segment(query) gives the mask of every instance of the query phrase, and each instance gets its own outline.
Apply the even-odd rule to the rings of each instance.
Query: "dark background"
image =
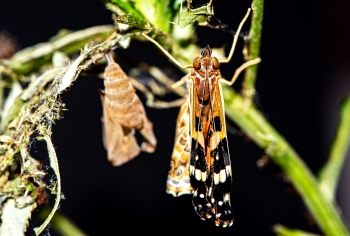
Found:
[[[232,162],[233,183],[231,199],[235,218],[234,225],[228,229],[217,229],[211,221],[201,221],[194,212],[190,196],[175,198],[165,193],[165,186],[173,144],[178,108],[157,110],[146,107],[148,117],[154,124],[154,131],[159,143],[154,154],[143,153],[132,161],[120,167],[111,167],[102,144],[101,114],[102,110],[97,90],[103,87],[103,81],[95,77],[80,77],[63,100],[69,110],[64,113],[64,119],[57,122],[53,129],[53,140],[59,160],[63,192],[66,199],[61,201],[60,210],[90,235],[118,234],[122,232],[163,233],[208,235],[212,233],[222,235],[273,235],[272,226],[278,223],[294,228],[320,233],[310,217],[303,203],[291,186],[284,182],[277,167],[270,163],[260,170],[255,163],[265,154],[255,144],[241,135],[230,121],[228,138]],[[257,100],[264,113],[274,127],[288,140],[315,174],[325,162],[337,122],[339,101],[349,92],[349,57],[350,53],[349,18],[347,14],[350,3],[338,1],[266,1],[265,5],[261,54],[262,62],[259,67],[257,86]],[[63,28],[78,30],[97,25],[112,24],[111,14],[99,0],[53,1],[1,1],[0,6],[0,29],[5,29],[15,36],[21,48],[44,42]],[[214,1],[215,16],[236,29],[251,1],[221,1]],[[229,34],[201,27],[198,31],[199,42],[202,48],[208,44],[212,47],[229,46],[233,39]],[[151,58],[164,64],[167,59],[152,46],[133,42],[127,52],[119,48],[115,53],[122,53],[134,58]],[[349,197],[346,173],[341,178],[337,199],[345,216],[350,217],[350,211],[346,204]],[[240,43],[230,64],[221,66],[222,74],[227,78],[233,75],[234,71],[242,62]],[[36,142],[31,152],[49,166],[42,143]],[[35,227],[39,224],[34,218],[29,227]],[[193,0],[193,5],[206,2]],[[243,30],[249,30],[248,22]],[[240,80],[234,87],[239,89]],[[173,78],[180,78],[177,73]],[[142,93],[139,97],[144,101]]]

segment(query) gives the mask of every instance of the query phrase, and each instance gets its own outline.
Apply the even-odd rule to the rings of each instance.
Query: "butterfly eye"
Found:
[[[212,57],[211,59],[212,61],[213,69],[216,70],[219,68],[220,63],[216,57]]]
[[[201,59],[202,58],[198,57],[196,58],[195,58],[193,63],[193,67],[195,70],[199,70],[201,67]]]
[[[177,169],[179,170],[176,170],[175,174],[176,176],[180,176],[182,174],[182,170],[181,169]]]

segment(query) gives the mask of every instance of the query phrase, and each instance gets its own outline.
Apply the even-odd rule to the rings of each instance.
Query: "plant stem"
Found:
[[[290,229],[282,225],[278,224],[273,227],[274,232],[279,236],[318,236],[318,235],[303,231],[300,230]]]
[[[282,136],[270,125],[262,114],[252,105],[246,106],[243,98],[227,86],[223,86],[223,92],[225,103],[226,114],[253,140],[266,152],[277,165],[279,165],[284,172],[291,180],[291,181],[300,194],[304,202],[325,234],[331,236],[349,235],[346,228],[333,204],[325,197],[319,188],[318,182],[304,163],[297,154]]]
[[[61,235],[66,235],[75,236],[88,235],[84,232],[77,226],[67,217],[61,213],[60,212],[56,212],[52,219],[50,223],[51,223],[52,228]],[[46,219],[52,210],[48,207],[46,206],[41,209],[39,216],[42,219]]]
[[[20,74],[27,74],[38,68],[50,60],[52,55],[56,51],[61,51],[67,54],[71,54],[77,52],[84,47],[85,44],[92,41],[92,40],[100,37],[101,41],[107,38],[114,30],[113,25],[105,25],[101,26],[97,26],[69,33],[63,36],[55,37],[50,41],[45,43],[38,44],[32,47],[29,47],[22,50],[13,55],[13,56],[7,63],[4,59],[4,65],[9,64],[10,68],[14,71]]]
[[[250,31],[249,36],[250,36],[249,53],[249,60],[252,60],[258,58],[260,54],[260,47],[261,37],[262,25],[264,5],[264,0],[253,0],[252,5],[252,22]],[[246,102],[251,103],[252,98],[255,93],[255,84],[257,76],[258,65],[256,64],[246,69],[245,75],[243,83],[243,89],[242,93],[245,100],[246,98]]]
[[[339,177],[347,152],[349,148],[350,138],[350,97],[348,97],[343,100],[340,109],[339,125],[334,139],[331,148],[328,161],[320,172],[319,177],[320,187],[324,194],[332,201],[333,201],[336,188]]]

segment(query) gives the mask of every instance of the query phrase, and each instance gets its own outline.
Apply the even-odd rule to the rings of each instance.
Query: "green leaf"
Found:
[[[150,24],[147,22],[143,20],[140,20],[131,14],[129,13],[124,15],[118,16],[114,19],[119,23],[125,24],[141,29],[147,30],[151,29]]]
[[[135,3],[135,8],[142,13],[151,24],[160,30],[165,33],[169,33],[171,24],[171,20],[172,20],[176,13],[171,11],[170,2],[169,0],[161,0],[163,1],[155,0],[136,0],[132,1]]]
[[[122,11],[127,14],[130,14],[140,21],[147,20],[151,25],[165,33],[169,33],[171,27],[171,21],[174,17],[177,11],[170,7],[170,0],[161,0],[163,1],[155,0],[109,0],[114,4]],[[106,3],[107,8],[111,10],[111,6],[108,6],[108,3]],[[117,11],[119,16],[120,11]]]
[[[208,7],[208,5],[206,5],[193,9],[187,9],[183,11],[180,12],[178,19],[178,25],[183,28],[187,26],[196,22],[200,24],[202,23],[206,23],[208,20],[213,14],[211,10],[211,7]]]
[[[134,4],[131,3],[133,2],[126,0],[111,0],[111,2],[117,5],[120,9],[126,13],[129,13],[136,17],[139,20],[144,20],[145,18],[140,12],[135,9]]]

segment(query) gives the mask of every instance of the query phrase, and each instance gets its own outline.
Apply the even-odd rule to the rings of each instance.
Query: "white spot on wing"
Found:
[[[226,173],[225,169],[222,169],[220,172],[220,182],[222,183],[226,181]]]
[[[214,174],[214,183],[216,186],[219,182],[219,174],[215,173]]]
[[[201,180],[201,171],[199,169],[195,169],[195,177],[197,180]]]
[[[209,197],[211,194],[212,196],[212,187],[209,187],[208,192]]]
[[[229,173],[229,176],[232,176],[232,172],[231,167],[232,166],[228,165],[226,167],[226,172]]]
[[[202,176],[202,181],[205,182],[207,178],[207,173],[205,172],[201,172]]]
[[[193,165],[190,165],[189,170],[190,170],[190,174],[193,175],[194,175],[194,173],[195,169]]]

